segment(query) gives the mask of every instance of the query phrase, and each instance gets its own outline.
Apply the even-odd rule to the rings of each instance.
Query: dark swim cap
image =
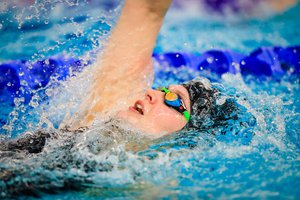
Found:
[[[189,95],[191,103],[191,117],[189,121],[186,126],[186,128],[192,128],[201,129],[205,127],[207,127],[213,123],[214,109],[216,100],[218,96],[219,92],[217,89],[212,88],[212,87],[209,80],[202,78],[204,79],[199,79],[190,81],[182,84],[181,85],[185,87],[189,93]]]
[[[182,84],[187,90],[188,90],[191,102],[191,118],[184,128],[188,131],[191,130],[195,130],[198,132],[205,132],[217,136],[217,139],[229,141],[240,140],[244,144],[250,144],[252,137],[255,133],[253,128],[256,124],[256,120],[252,113],[248,112],[247,108],[241,105],[237,102],[238,98],[231,95],[228,96],[221,86],[217,84],[211,85],[207,79],[198,79]]]

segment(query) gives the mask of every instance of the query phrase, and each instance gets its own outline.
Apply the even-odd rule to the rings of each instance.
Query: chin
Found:
[[[128,124],[138,131],[144,134],[153,138],[158,138],[171,133],[166,130],[158,130],[157,127],[153,126],[153,124],[149,124],[149,120],[148,123],[142,123],[145,122],[142,118],[141,120],[141,116],[136,116],[136,114],[128,110],[121,110],[116,114],[116,118],[121,120]]]
[[[122,110],[116,113],[116,118],[121,119],[127,121],[130,119],[135,118],[137,117],[133,116],[133,114],[128,110]]]
[[[122,110],[116,113],[116,118],[119,119],[126,119],[126,118],[128,115],[126,111],[124,110]]]
[[[136,117],[136,116],[129,111],[127,110],[122,110],[118,112],[117,111],[116,118],[128,123],[134,126],[134,127],[138,127],[136,126],[140,123],[141,119]]]

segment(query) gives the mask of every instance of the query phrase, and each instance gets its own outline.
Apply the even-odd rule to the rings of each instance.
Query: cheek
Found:
[[[181,129],[185,126],[186,122],[182,115],[176,112],[164,111],[166,112],[161,111],[155,118],[155,122],[157,125],[157,126],[161,127],[161,129],[168,131],[176,131]]]

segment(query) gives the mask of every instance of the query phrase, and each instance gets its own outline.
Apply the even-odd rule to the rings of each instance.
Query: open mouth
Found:
[[[140,113],[142,115],[144,115],[143,106],[142,102],[138,101],[137,101],[134,106],[134,109]]]

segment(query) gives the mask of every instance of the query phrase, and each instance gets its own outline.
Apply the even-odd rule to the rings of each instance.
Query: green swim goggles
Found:
[[[174,109],[179,112],[184,116],[187,121],[189,121],[190,117],[190,115],[185,106],[182,100],[179,95],[170,91],[165,87],[162,87],[157,89],[160,90],[165,93],[164,101],[166,105]]]

